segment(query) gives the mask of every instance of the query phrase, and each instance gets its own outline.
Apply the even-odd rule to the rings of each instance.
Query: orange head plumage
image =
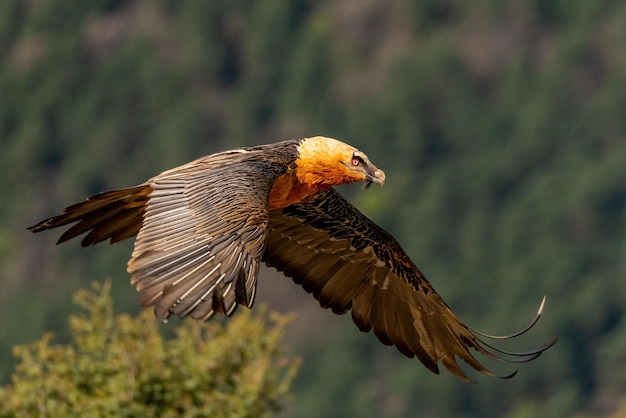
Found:
[[[270,209],[281,208],[309,198],[319,191],[338,185],[362,181],[368,186],[373,182],[383,185],[385,181],[385,175],[383,171],[375,167],[369,160],[366,155],[355,148],[332,138],[318,136],[302,140],[298,147],[294,168],[289,170],[276,180],[270,194],[269,205]]]
[[[317,136],[302,140],[298,150],[298,157],[295,162],[297,167],[295,174],[301,183],[322,189],[338,185],[362,181],[368,186],[373,182],[383,185],[385,181],[385,173],[371,163],[366,155],[354,147],[332,138]]]

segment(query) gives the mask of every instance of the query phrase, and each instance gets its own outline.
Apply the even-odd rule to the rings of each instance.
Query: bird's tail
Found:
[[[88,197],[86,201],[72,205],[64,210],[62,214],[44,220],[28,228],[32,233],[55,228],[77,222],[61,236],[57,243],[59,244],[87,232],[81,243],[83,247],[95,244],[110,238],[111,244],[127,239],[136,235],[141,227],[148,197],[152,190],[149,185],[143,184],[135,187],[101,193]]]

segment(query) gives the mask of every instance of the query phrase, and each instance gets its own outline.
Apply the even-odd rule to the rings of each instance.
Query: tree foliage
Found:
[[[298,362],[280,353],[280,343],[287,317],[261,310],[254,315],[247,311],[241,313],[223,326],[217,323],[201,324],[187,321],[175,327],[173,338],[165,339],[151,312],[145,311],[134,318],[126,314],[114,315],[110,293],[110,280],[102,284],[95,282],[91,291],[81,290],[76,293],[75,299],[85,312],[70,318],[72,341],[66,344],[52,344],[52,334],[45,334],[38,342],[13,348],[18,363],[10,384],[0,388],[0,417],[42,416],[47,417],[82,416],[117,417],[150,416],[271,417],[284,406]]]

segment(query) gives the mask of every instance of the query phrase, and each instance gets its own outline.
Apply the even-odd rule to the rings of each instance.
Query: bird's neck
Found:
[[[318,183],[305,182],[301,181],[294,171],[291,170],[280,176],[275,182],[270,192],[269,205],[270,210],[279,209],[301,201],[305,201],[321,190],[330,188],[332,186]]]

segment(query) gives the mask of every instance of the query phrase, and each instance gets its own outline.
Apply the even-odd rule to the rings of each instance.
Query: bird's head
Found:
[[[328,187],[360,181],[364,181],[367,188],[373,182],[384,185],[385,181],[385,173],[373,165],[365,154],[354,147],[332,138],[318,136],[304,139],[299,146],[296,162],[296,174],[302,183],[324,187]]]

